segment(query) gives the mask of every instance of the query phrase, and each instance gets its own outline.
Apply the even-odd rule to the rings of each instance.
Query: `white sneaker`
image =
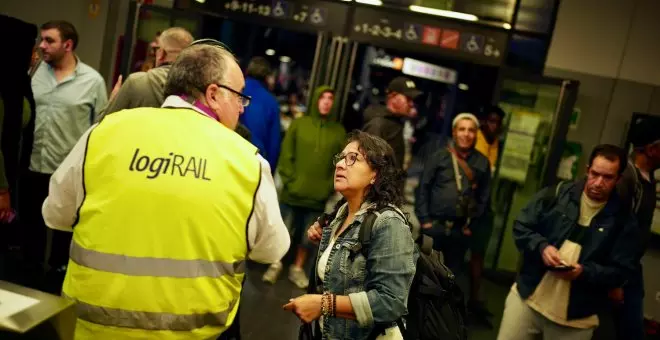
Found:
[[[301,289],[305,289],[308,287],[309,283],[309,279],[306,275],[303,269],[292,265],[289,270],[289,280],[294,283],[297,287]]]
[[[273,284],[276,282],[282,270],[282,264],[281,262],[278,262],[271,264],[267,270],[262,277],[262,281]]]

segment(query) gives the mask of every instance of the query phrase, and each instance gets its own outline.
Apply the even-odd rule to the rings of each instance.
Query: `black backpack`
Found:
[[[466,316],[467,312],[463,294],[456,281],[454,275],[442,262],[439,254],[432,247],[433,239],[426,235],[420,235],[417,243],[420,253],[408,299],[408,315],[397,321],[399,327],[405,340],[467,340]],[[370,211],[366,217],[360,228],[359,237],[362,254],[366,257],[370,243],[373,225],[377,217],[376,212]],[[368,339],[374,339],[391,325],[377,325]],[[409,226],[408,219],[398,211],[390,207],[379,211],[381,213],[387,210],[393,210],[400,214]]]

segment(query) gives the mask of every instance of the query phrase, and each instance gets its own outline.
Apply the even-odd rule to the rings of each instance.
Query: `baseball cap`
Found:
[[[660,134],[658,133],[656,125],[652,124],[641,119],[637,119],[633,124],[633,128],[631,130],[630,142],[636,147],[640,147],[660,142]]]
[[[415,99],[424,92],[417,89],[415,83],[410,79],[406,77],[400,76],[393,79],[389,84],[387,88],[387,92],[393,92],[400,93],[410,98]]]

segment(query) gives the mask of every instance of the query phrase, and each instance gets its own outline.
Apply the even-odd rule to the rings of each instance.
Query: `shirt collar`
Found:
[[[73,72],[72,76],[78,76],[81,71],[81,65],[82,63],[77,55],[74,55],[74,57],[76,61],[76,65]],[[54,68],[49,64],[44,62],[48,68],[48,70],[52,73],[54,73]]]
[[[366,214],[369,210],[373,209],[376,205],[375,203],[368,202],[364,202],[361,206],[357,213],[356,211],[355,217]],[[339,209],[337,215],[341,216],[348,213],[348,203],[344,203]],[[388,204],[388,206],[402,213],[401,210],[394,205],[390,204]]]
[[[184,108],[191,109],[197,112],[206,116],[210,115],[201,109],[190,103],[179,96],[171,95],[166,98],[161,107],[164,108]],[[209,117],[212,118],[214,117]]]

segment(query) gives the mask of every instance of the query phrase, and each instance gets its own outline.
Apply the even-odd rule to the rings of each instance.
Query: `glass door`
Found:
[[[505,71],[501,81],[498,104],[506,113],[504,130],[501,143],[502,147],[492,187],[491,204],[495,217],[493,232],[486,256],[486,267],[507,272],[516,272],[518,265],[518,251],[513,241],[512,232],[513,222],[520,211],[537,191],[556,182],[559,164],[565,144],[570,119],[577,96],[579,83],[575,81],[552,78],[521,75]]]
[[[195,36],[197,36],[201,19],[201,15],[193,11],[182,11],[154,5],[146,5],[139,2],[131,1],[124,36],[120,38],[119,47],[119,53],[121,57],[118,63],[113,76],[113,85],[119,75],[123,74],[124,80],[131,72],[146,71],[154,67],[155,57],[160,33],[168,28],[177,26],[185,28]]]
[[[308,105],[309,95],[316,86],[327,84],[338,87],[340,80],[339,69],[349,62],[345,57],[348,46],[346,39],[338,37],[327,31],[315,31],[307,27],[298,27],[287,22],[258,20],[248,15],[238,15],[226,16],[194,6],[183,8],[169,8],[131,1],[126,29],[126,34],[121,43],[121,58],[115,73],[115,80],[120,73],[125,77],[131,73],[147,69],[154,56],[158,34],[167,28],[177,26],[189,30],[196,39],[209,38],[220,40],[229,47],[244,70],[253,57],[262,57],[269,61],[273,73],[267,82],[269,89],[277,98],[280,105],[283,131],[292,119],[304,114]],[[258,8],[261,12],[266,9],[266,5],[255,6],[247,4],[248,9]]]

